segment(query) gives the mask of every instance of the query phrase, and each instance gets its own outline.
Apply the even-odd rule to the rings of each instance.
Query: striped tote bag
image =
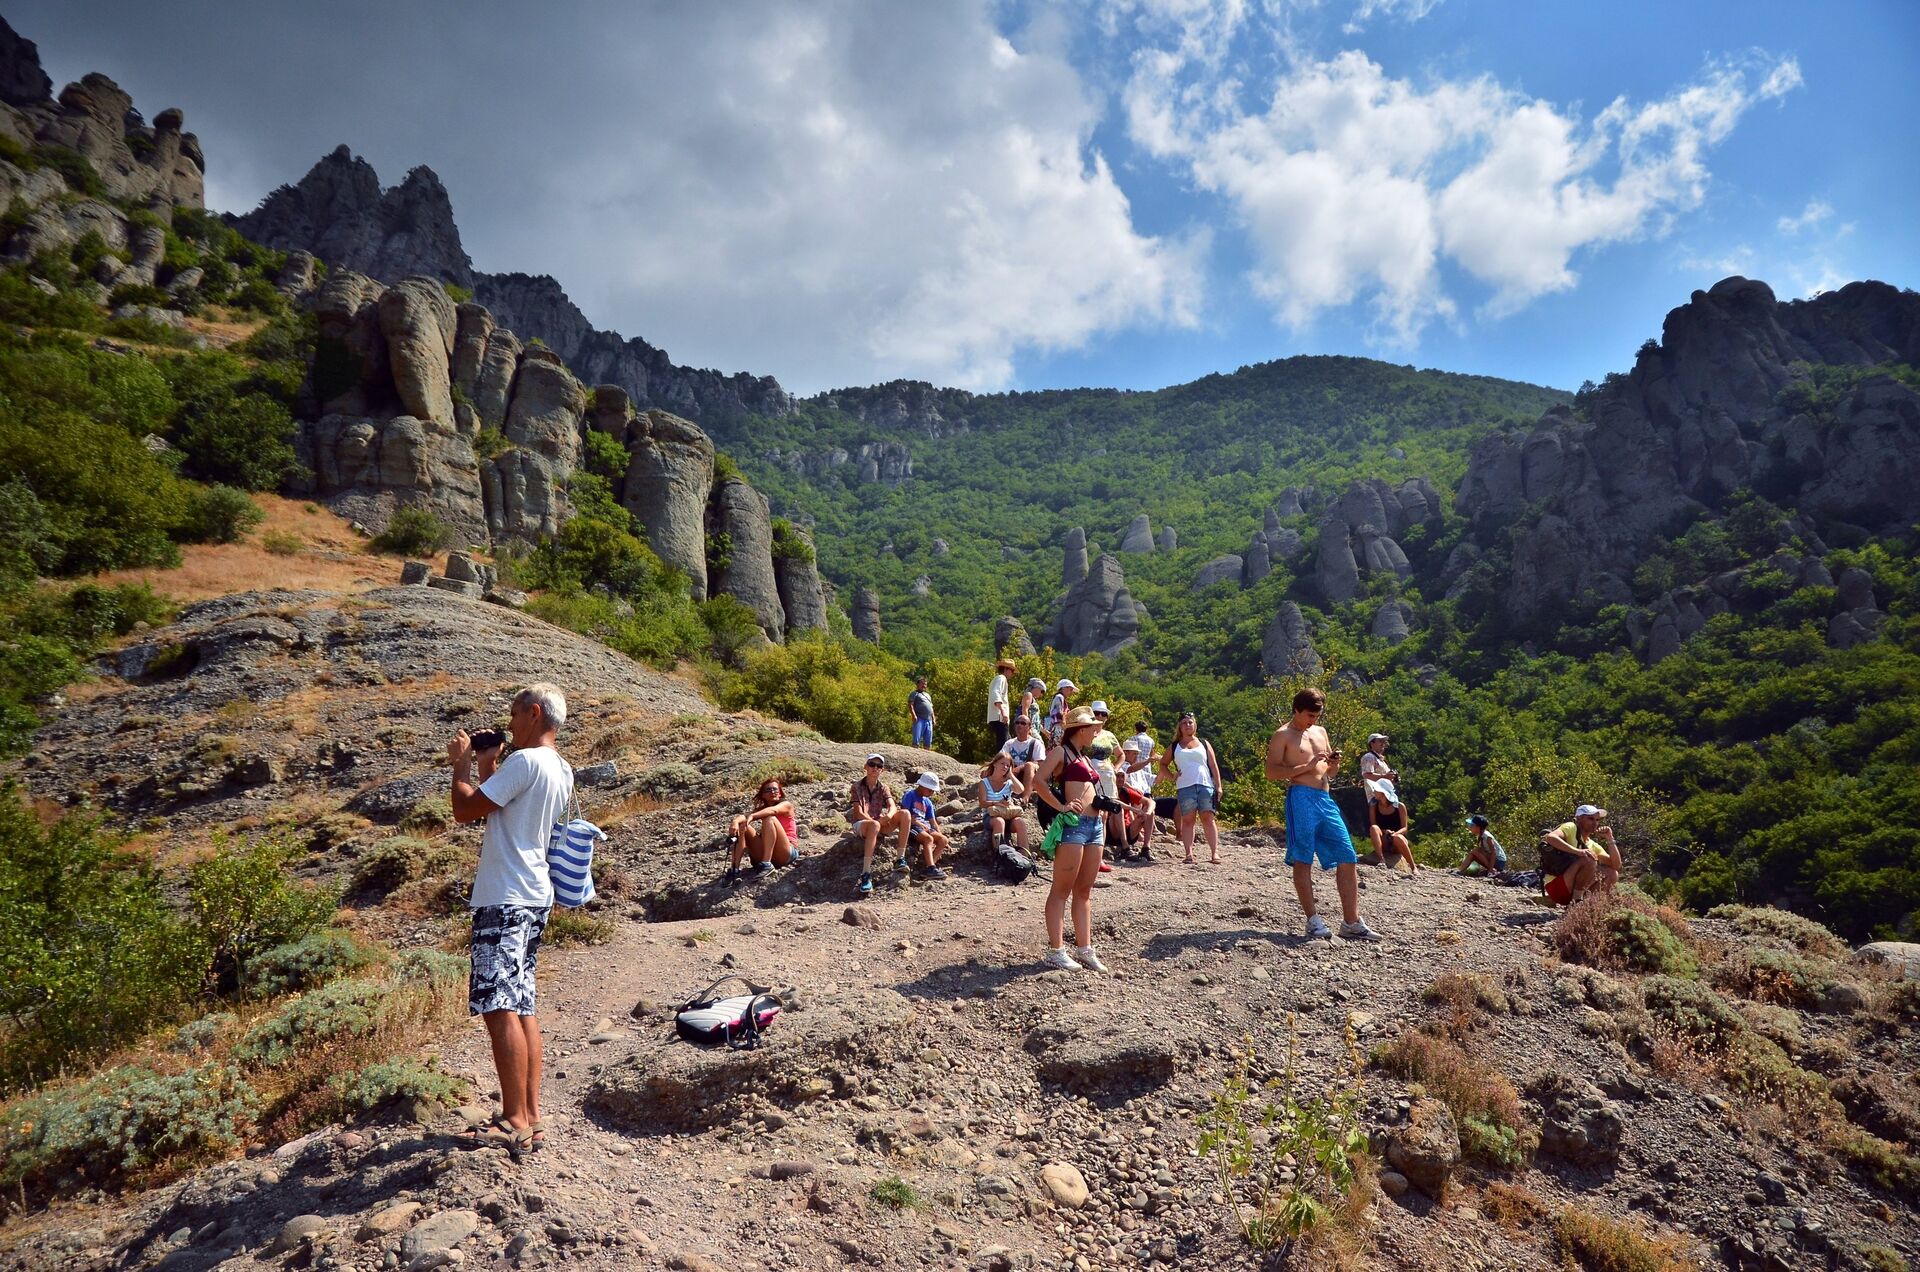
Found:
[[[569,908],[580,908],[595,897],[595,891],[591,873],[592,860],[595,844],[608,838],[599,827],[579,816],[577,802],[569,796],[570,814],[568,821],[555,823],[550,834],[548,863],[557,905]]]

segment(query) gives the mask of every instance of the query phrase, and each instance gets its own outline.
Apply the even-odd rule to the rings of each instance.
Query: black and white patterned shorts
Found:
[[[474,907],[469,998],[470,1016],[506,1010],[522,1016],[535,1015],[535,974],[538,948],[552,908],[505,905]]]

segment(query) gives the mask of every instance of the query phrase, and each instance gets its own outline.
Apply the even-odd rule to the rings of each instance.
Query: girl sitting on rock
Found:
[[[724,882],[730,887],[741,881],[741,859],[750,857],[754,865],[750,877],[759,878],[796,860],[794,805],[784,797],[783,787],[777,779],[770,779],[760,786],[750,813],[732,818],[728,832],[735,839]]]
[[[1028,791],[1015,772],[1012,758],[1003,751],[992,758],[978,784],[978,801],[984,825],[989,835],[989,848],[997,850],[1004,836],[1010,832],[1014,843],[1024,852],[1026,848],[1027,836],[1020,803]]]

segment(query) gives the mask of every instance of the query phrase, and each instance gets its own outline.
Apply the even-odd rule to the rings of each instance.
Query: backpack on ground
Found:
[[[683,1039],[707,1045],[724,1044],[735,1051],[758,1047],[761,1034],[783,1010],[780,1000],[773,995],[752,993],[752,983],[739,976],[729,976],[712,983],[679,1009],[675,1018],[677,1032]],[[718,997],[713,991],[734,979],[746,984],[750,992],[745,995]]]
[[[1037,867],[1034,861],[1012,843],[1001,843],[996,850],[996,870],[1002,878],[1015,883],[1023,882],[1037,871]]]

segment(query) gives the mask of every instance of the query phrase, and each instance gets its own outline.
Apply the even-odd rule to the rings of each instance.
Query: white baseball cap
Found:
[[[887,760],[881,753],[873,753],[866,756],[865,765],[878,765],[884,769],[887,765]]]
[[[1606,809],[1590,804],[1580,804],[1573,813],[1576,818],[1592,816],[1604,818],[1609,815]]]
[[[916,784],[923,789],[932,790],[940,790],[941,782],[938,776],[931,772],[923,772],[917,780]]]
[[[1377,732],[1370,735],[1366,744],[1370,746],[1375,742],[1385,740],[1390,740],[1387,734]]]

